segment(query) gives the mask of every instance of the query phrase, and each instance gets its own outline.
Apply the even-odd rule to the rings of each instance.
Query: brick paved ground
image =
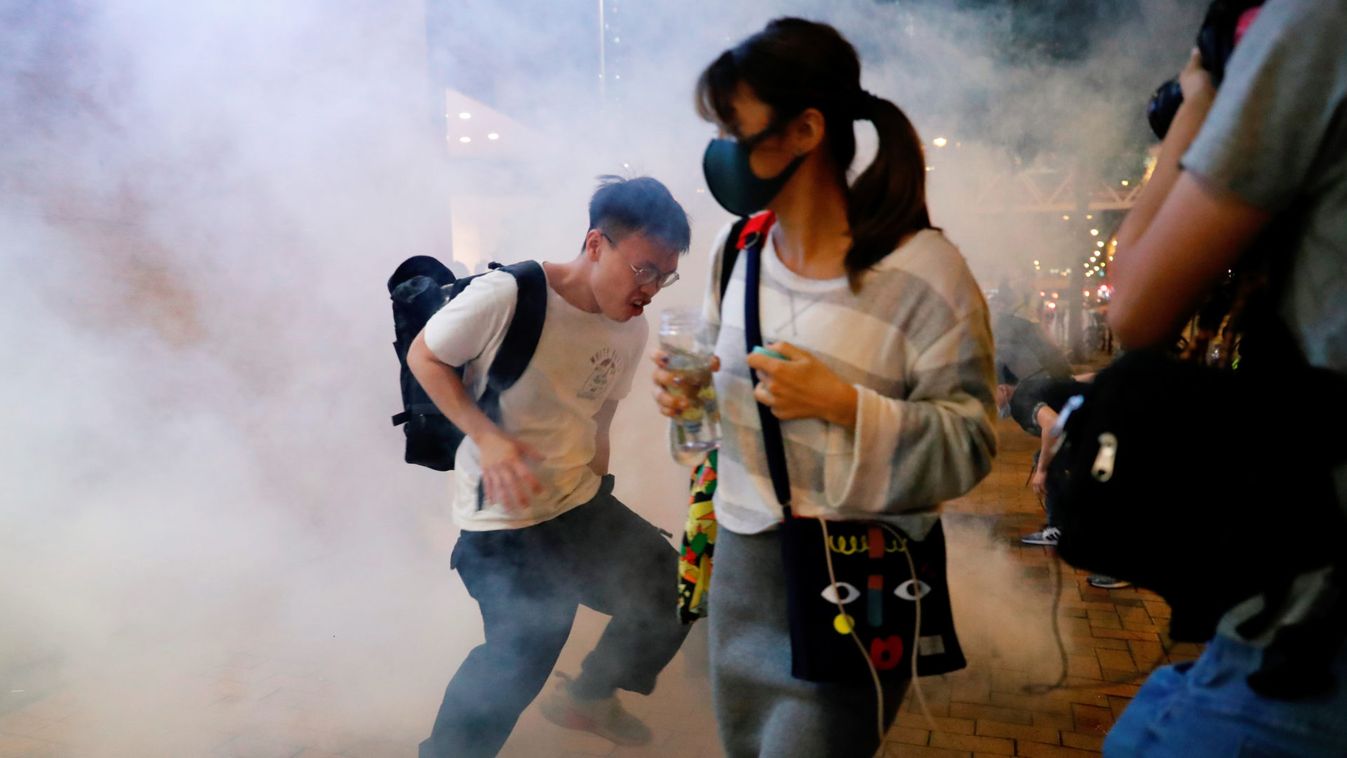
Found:
[[[1197,645],[1177,644],[1165,656],[1163,635],[1169,616],[1168,606],[1152,593],[1131,589],[1105,591],[1088,586],[1085,573],[1063,566],[1059,623],[1069,659],[1069,688],[1037,695],[1024,692],[1026,686],[1054,682],[1061,665],[1050,656],[1016,670],[969,649],[970,666],[966,670],[926,682],[926,698],[936,722],[934,730],[918,712],[910,694],[898,723],[887,736],[899,749],[895,754],[917,758],[966,758],[970,756],[1015,755],[1042,758],[1067,758],[1097,754],[1104,735],[1134,695],[1145,672],[1152,670],[1162,658],[1167,662],[1194,658],[1201,651]],[[1050,571],[1055,560],[1052,549],[1017,546],[1018,536],[1041,527],[1043,511],[1024,485],[1036,441],[1004,421],[999,430],[1003,447],[992,475],[972,494],[947,506],[948,518],[985,521],[1022,579],[1024,591],[1043,599],[1050,598],[1056,586]]]

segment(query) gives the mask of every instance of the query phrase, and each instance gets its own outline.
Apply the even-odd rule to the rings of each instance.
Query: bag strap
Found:
[[[485,414],[494,421],[499,422],[499,397],[520,378],[534,355],[544,326],[547,302],[547,280],[541,264],[535,261],[523,261],[505,266],[493,266],[494,270],[504,271],[515,277],[518,287],[518,295],[513,317],[495,357],[487,372],[486,387],[477,404]]]
[[[495,423],[500,423],[500,398],[523,374],[535,353],[545,321],[547,301],[547,279],[541,264],[535,261],[523,261],[510,265],[490,264],[490,269],[503,271],[516,277],[518,292],[514,314],[496,355],[488,369],[485,388],[477,403],[482,412]],[[477,510],[483,510],[485,502],[484,481],[479,481],[477,491]]]
[[[760,317],[760,304],[761,252],[767,236],[775,219],[771,213],[763,213],[751,218],[740,234],[738,244],[746,253],[745,310],[745,329],[747,353],[752,353],[753,349],[763,345]],[[779,421],[770,408],[759,402],[757,408],[763,435],[764,449],[775,495],[782,508],[784,520],[791,518],[791,490],[784,449],[784,442]]]

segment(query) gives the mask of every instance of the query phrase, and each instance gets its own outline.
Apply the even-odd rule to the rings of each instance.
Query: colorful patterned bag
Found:
[[[678,571],[678,613],[681,621],[687,625],[707,614],[712,564],[717,527],[713,504],[713,498],[717,483],[716,461],[718,452],[713,450],[692,473],[690,489],[691,493],[688,515],[681,543]]]

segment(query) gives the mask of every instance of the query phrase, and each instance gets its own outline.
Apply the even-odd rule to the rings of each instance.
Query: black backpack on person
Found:
[[[431,256],[413,256],[399,265],[387,282],[392,305],[396,339],[394,345],[400,365],[400,379],[403,410],[391,418],[395,426],[402,425],[406,439],[404,461],[440,471],[452,470],[457,450],[465,435],[440,412],[407,367],[407,353],[413,341],[436,312],[470,285],[477,276],[458,278],[441,262]],[[514,314],[499,350],[488,371],[486,389],[477,402],[482,411],[494,421],[499,421],[499,398],[521,376],[534,354],[545,320],[547,300],[547,281],[541,265],[533,260],[503,266],[492,262],[491,269],[503,271],[515,277],[519,292]],[[455,367],[461,376],[463,367]]]
[[[1258,671],[1248,677],[1249,686],[1265,697],[1292,699],[1321,693],[1333,685],[1330,663],[1347,637],[1347,595],[1342,589],[1347,570],[1347,516],[1340,508],[1332,471],[1347,458],[1347,440],[1338,431],[1347,425],[1347,375],[1311,366],[1278,312],[1275,284],[1285,280],[1284,261],[1258,249],[1232,276],[1229,293],[1200,310],[1197,323],[1210,322],[1223,338],[1218,344],[1198,330],[1182,356],[1160,347],[1127,352],[1103,370],[1062,410],[1060,447],[1049,465],[1048,487],[1055,492],[1054,517],[1062,531],[1057,553],[1076,568],[1118,577],[1160,594],[1172,608],[1169,635],[1174,641],[1207,641],[1228,609],[1257,594],[1265,598],[1263,611],[1239,624],[1238,633],[1252,639],[1273,629],[1300,573],[1329,566],[1332,591],[1298,620],[1276,629]],[[1226,315],[1209,318],[1208,306]]]

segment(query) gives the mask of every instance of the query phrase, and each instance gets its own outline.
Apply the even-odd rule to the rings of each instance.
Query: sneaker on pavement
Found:
[[[590,732],[620,745],[635,746],[648,744],[652,738],[651,730],[639,719],[624,709],[615,695],[595,700],[581,699],[574,696],[569,687],[570,677],[558,673],[559,680],[553,690],[540,702],[540,711],[545,718],[555,724],[564,728]]]
[[[1045,526],[1042,530],[1025,535],[1021,539],[1022,544],[1033,545],[1056,546],[1058,543],[1060,535],[1060,530],[1052,526]]]
[[[1095,574],[1088,577],[1087,581],[1090,586],[1103,589],[1115,589],[1124,588],[1132,586],[1130,582],[1105,575],[1099,574]]]

